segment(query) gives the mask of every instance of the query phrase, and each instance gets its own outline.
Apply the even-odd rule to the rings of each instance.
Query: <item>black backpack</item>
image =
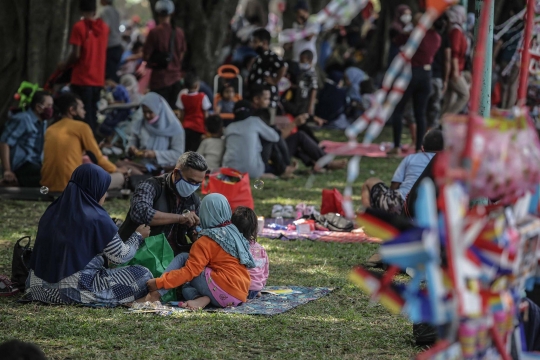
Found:
[[[31,236],[24,236],[17,241],[14,247],[12,262],[12,273],[11,280],[20,291],[24,291],[25,287],[26,280],[29,274],[30,261],[32,253],[31,240]],[[25,241],[23,240],[27,240],[26,245],[21,245],[21,241]]]
[[[329,213],[324,215],[312,215],[315,221],[324,227],[331,231],[340,232],[350,232],[354,229],[354,225],[352,221],[344,217],[343,217],[336,213]]]

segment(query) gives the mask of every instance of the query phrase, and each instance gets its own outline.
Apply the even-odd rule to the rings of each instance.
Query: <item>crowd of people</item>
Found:
[[[120,17],[111,0],[100,0],[103,7],[98,17],[96,0],[79,0],[82,19],[73,26],[69,42],[73,48],[66,62],[59,65],[59,71],[71,71],[70,85],[54,94],[40,90],[35,92],[26,110],[11,115],[0,137],[0,158],[4,170],[3,183],[27,187],[43,187],[62,194],[41,218],[27,286],[32,299],[56,303],[124,303],[142,299],[157,300],[169,290],[182,285],[187,308],[236,305],[258,294],[268,278],[268,259],[263,248],[256,243],[257,219],[252,209],[239,207],[233,212],[224,196],[213,194],[200,201],[196,193],[207,172],[228,166],[255,178],[292,178],[298,167],[297,158],[316,173],[347,167],[346,160],[334,160],[323,168],[316,163],[326,154],[313,128],[345,129],[372,104],[377,78],[368,76],[359,65],[378,20],[375,12],[365,18],[362,32],[353,24],[325,35],[324,44],[334,43],[332,52],[317,52],[317,35],[311,35],[283,46],[290,60],[284,60],[273,45],[271,33],[263,27],[253,26],[248,36],[237,36],[228,61],[237,66],[241,81],[220,81],[217,95],[194,71],[184,71],[183,62],[188,46],[182,29],[173,24],[174,4],[171,0],[158,0],[154,8],[158,24],[143,37],[133,38],[126,44],[120,32]],[[469,97],[472,44],[471,25],[464,8],[456,4],[439,18],[423,39],[411,61],[411,81],[392,115],[395,154],[402,152],[402,124],[408,125],[416,154],[404,158],[388,187],[378,178],[369,179],[362,187],[362,205],[395,214],[403,213],[419,179],[428,176],[435,154],[443,149],[443,137],[438,123],[443,113],[465,113]],[[109,269],[103,263],[121,264],[130,260],[145,237],[164,233],[176,256],[163,275],[155,280],[147,269],[137,266]],[[145,180],[135,187],[127,217],[119,230],[102,207],[107,190],[122,188],[128,176],[141,175]],[[403,5],[397,8],[389,33],[388,65],[399,52],[422,15]],[[123,122],[131,123],[124,154],[114,163],[104,153],[113,143],[118,125]],[[299,0],[295,6],[297,30],[305,27],[311,12],[306,2]],[[511,61],[508,56],[515,44],[512,37],[495,47],[503,68]],[[500,77],[504,87],[503,104],[512,105],[513,83],[517,77],[511,74]],[[103,100],[107,111],[101,122],[97,122]],[[257,19],[249,18],[246,23],[257,24]]]

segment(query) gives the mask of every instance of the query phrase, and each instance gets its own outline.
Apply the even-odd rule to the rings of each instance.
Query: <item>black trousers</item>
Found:
[[[266,172],[270,172],[278,176],[282,175],[285,171],[287,166],[291,165],[291,159],[289,153],[288,147],[285,141],[280,137],[279,141],[275,143],[269,142],[261,138],[261,142],[263,149],[261,152],[261,156],[266,168]],[[271,161],[271,165],[269,164]]]
[[[158,89],[150,89],[151,91],[156,93],[160,95],[168,102],[169,106],[173,109],[177,109],[176,104],[178,97],[179,94],[182,89],[182,85],[180,81],[179,81],[169,86],[164,88]]]
[[[118,45],[113,47],[107,48],[106,57],[106,79],[111,79],[118,83],[119,81],[119,77],[117,74],[124,49],[121,45]]]
[[[427,107],[431,92],[431,70],[426,70],[422,67],[413,67],[411,81],[404,94],[401,100],[396,107],[392,116],[394,145],[397,149],[401,144],[402,122],[403,115],[407,102],[412,98],[413,109],[417,127],[416,133],[416,150],[420,150],[422,146],[423,140],[426,130],[426,117]]]
[[[294,134],[288,136],[285,140],[287,144],[289,151],[290,155],[298,158],[307,166],[313,166],[319,159],[325,155],[324,151],[322,150],[314,140],[303,131],[299,131]]]
[[[40,187],[41,173],[41,165],[36,164],[28,162],[26,162],[15,171],[14,172],[18,180],[19,187]]]
[[[202,134],[190,129],[184,129],[185,133],[185,151],[192,151],[196,152],[198,149],[202,141],[202,136],[205,134]]]

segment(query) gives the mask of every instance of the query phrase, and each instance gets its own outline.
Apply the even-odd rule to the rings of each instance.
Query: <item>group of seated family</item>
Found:
[[[131,206],[125,221],[119,229],[102,206],[112,178],[105,170],[94,164],[83,164],[76,168],[61,196],[47,208],[40,220],[26,285],[26,297],[30,300],[58,304],[100,304],[112,306],[140,301],[157,301],[170,290],[180,288],[185,301],[182,306],[192,309],[203,308],[210,304],[215,307],[236,306],[258,296],[265,285],[269,272],[268,257],[263,247],[257,243],[257,217],[254,211],[245,207],[237,207],[233,213],[227,199],[222,194],[209,194],[201,202],[195,192],[202,182],[208,168],[204,158],[196,152],[186,152],[179,159],[172,173],[150,178],[139,185],[131,201]],[[136,252],[146,239],[159,234],[165,235],[176,256],[159,278],[154,278],[148,269],[139,265],[121,266],[133,258]]]

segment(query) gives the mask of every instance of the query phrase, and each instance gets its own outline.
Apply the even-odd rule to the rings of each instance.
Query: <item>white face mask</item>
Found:
[[[311,69],[311,64],[305,63],[300,63],[299,66],[301,70],[306,71]]]
[[[412,19],[412,15],[410,14],[402,14],[400,18],[401,22],[405,24],[409,24],[410,23]]]

